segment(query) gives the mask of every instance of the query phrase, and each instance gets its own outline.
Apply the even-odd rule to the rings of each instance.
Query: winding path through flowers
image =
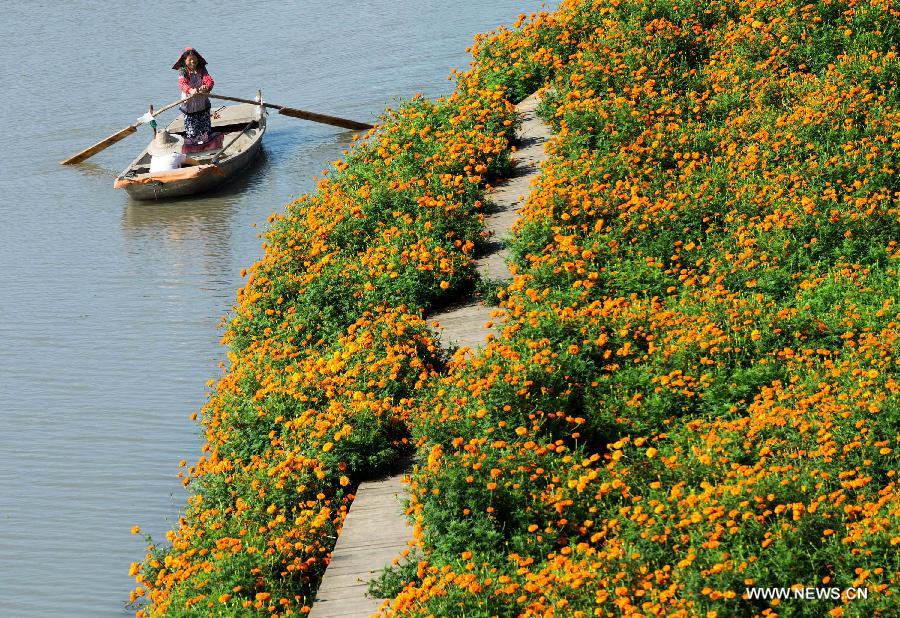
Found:
[[[536,116],[535,111],[539,101],[534,93],[516,106],[523,121],[517,135],[518,141],[513,175],[496,185],[489,194],[490,206],[485,215],[485,226],[491,237],[487,252],[476,260],[478,272],[484,280],[505,280],[510,278],[511,273],[506,262],[510,252],[503,246],[502,239],[509,235],[517,217],[517,211],[530,191],[532,183],[539,174],[539,163],[546,159],[545,145],[551,135],[551,128]],[[486,340],[485,324],[491,321],[493,309],[472,299],[466,299],[440,313],[430,316],[428,321],[438,323],[436,329],[444,346],[479,348]],[[488,327],[494,332],[496,327]]]
[[[403,482],[405,471],[379,480],[361,483],[332,554],[332,558],[318,591],[310,616],[314,618],[343,618],[366,617],[377,613],[383,601],[369,597],[366,593],[369,581],[382,569],[401,559],[401,554],[414,545],[413,532],[402,506],[407,489]],[[545,146],[551,135],[551,128],[534,113],[539,102],[535,93],[516,105],[523,121],[517,134],[518,141],[513,175],[499,183],[489,193],[490,204],[485,216],[485,226],[491,237],[486,251],[476,261],[478,272],[484,280],[507,280],[512,274],[507,264],[509,252],[503,245],[502,239],[510,234],[521,206],[540,172],[539,163],[546,159]],[[496,325],[489,326],[494,309],[469,297],[429,318],[444,347],[477,349],[485,343],[489,334],[496,331]]]

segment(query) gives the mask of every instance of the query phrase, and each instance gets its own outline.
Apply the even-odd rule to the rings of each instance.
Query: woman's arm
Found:
[[[205,94],[209,92],[213,89],[214,85],[214,80],[208,73],[203,76],[201,86],[199,90]]]
[[[178,81],[179,87],[182,92],[186,94],[191,94],[191,87],[189,81],[185,75],[180,76]]]

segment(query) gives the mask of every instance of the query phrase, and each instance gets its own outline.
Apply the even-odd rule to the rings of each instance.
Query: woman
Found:
[[[179,71],[179,84],[182,94],[182,99],[187,99],[180,108],[184,115],[186,144],[190,146],[202,145],[211,140],[211,132],[210,113],[211,103],[206,95],[211,91],[215,82],[206,70],[206,60],[193,48],[189,47],[184,49],[178,60],[172,68]],[[188,98],[196,94],[193,98]]]

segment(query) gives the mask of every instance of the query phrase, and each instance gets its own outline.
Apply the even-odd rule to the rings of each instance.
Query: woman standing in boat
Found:
[[[206,60],[193,48],[189,47],[184,49],[178,60],[172,68],[179,71],[179,86],[182,93],[182,99],[188,99],[179,107],[184,115],[185,137],[185,143],[190,146],[202,145],[211,140],[210,101],[206,95],[211,91],[215,82],[206,69]]]

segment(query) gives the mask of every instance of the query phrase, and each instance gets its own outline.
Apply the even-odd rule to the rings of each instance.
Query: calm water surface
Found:
[[[259,87],[268,101],[371,122],[392,99],[420,92],[432,97],[450,92],[449,69],[466,67],[471,36],[541,7],[533,0],[487,0],[479,3],[418,0],[335,2],[117,2],[78,0],[64,3],[3,1],[0,25],[0,90],[5,98],[0,127],[0,379],[0,616],[122,616],[129,589],[128,564],[143,557],[144,542],[128,532],[136,523],[159,539],[175,520],[187,497],[176,477],[179,459],[195,460],[199,451],[198,428],[188,419],[205,401],[205,381],[216,376],[223,353],[217,319],[229,310],[241,281],[238,271],[261,257],[259,237],[268,215],[314,186],[313,178],[350,143],[351,133],[272,114],[262,156],[249,177],[212,196],[185,201],[142,204],[111,188],[114,177],[150,138],[148,127],[78,166],[63,168],[57,162],[134,121],[151,102],[158,107],[177,98],[176,73],[169,68],[185,45],[195,46],[206,56],[219,93],[250,98]]]

